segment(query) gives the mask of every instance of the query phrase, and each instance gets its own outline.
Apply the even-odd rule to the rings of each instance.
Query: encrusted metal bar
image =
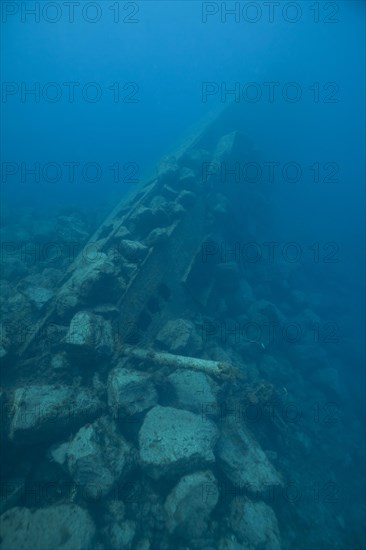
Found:
[[[178,355],[162,352],[158,352],[151,350],[147,350],[130,346],[123,346],[121,352],[123,355],[162,366],[166,366],[174,368],[185,368],[202,371],[210,375],[221,378],[225,378],[234,376],[234,368],[230,363],[203,359]]]

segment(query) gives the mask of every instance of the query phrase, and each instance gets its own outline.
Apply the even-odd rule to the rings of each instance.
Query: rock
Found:
[[[6,510],[16,505],[16,504],[24,494],[25,484],[25,477],[18,477],[16,478],[5,479],[7,480],[2,479],[1,484],[0,514]],[[1,528],[0,533],[1,535]]]
[[[197,186],[195,174],[193,170],[187,167],[184,167],[180,169],[179,178],[177,182],[177,186],[182,189],[187,190],[191,190],[195,188]]]
[[[187,539],[199,537],[203,535],[207,530],[207,522],[212,511],[215,507],[219,498],[219,492],[216,479],[211,471],[202,471],[186,475],[181,479],[168,496],[165,503],[165,509],[167,516],[167,528],[170,534],[174,533]]]
[[[130,416],[143,411],[156,405],[157,401],[157,394],[154,386],[149,377],[146,373],[125,368],[117,367],[110,372],[107,383],[108,399],[108,404],[114,417],[120,418],[126,415]]]
[[[283,485],[283,481],[280,475],[272,465],[264,452],[245,426],[243,421],[230,417],[226,417],[223,423],[223,429],[217,447],[217,455],[223,471],[228,478],[235,486],[248,491],[254,494],[263,493],[270,490],[271,487]]]
[[[60,354],[53,355],[51,359],[50,364],[53,370],[58,371],[65,371],[65,372],[69,371],[70,367],[70,365],[65,354],[58,353]]]
[[[29,320],[32,319],[32,307],[27,297],[17,290],[15,286],[0,281],[0,301],[3,324],[3,328],[2,332],[13,342],[21,342],[21,335],[19,335],[19,321],[23,319],[23,323],[27,326],[29,325]],[[12,324],[16,325],[12,331]]]
[[[237,537],[233,534],[222,538],[219,542],[218,549],[219,550],[252,550],[252,547],[246,544],[239,543],[236,538]]]
[[[167,322],[165,326],[160,330],[156,338],[158,343],[165,349],[173,353],[180,354],[188,353],[192,357],[202,347],[202,343],[201,339],[197,333],[194,324],[190,321],[182,319],[175,319]]]
[[[149,246],[153,246],[162,243],[167,242],[169,238],[167,230],[162,228],[157,228],[152,231],[151,232],[146,239],[146,244]]]
[[[160,190],[160,191],[162,195],[163,196],[169,200],[173,199],[174,200],[176,199],[179,193],[179,190],[175,189],[172,187],[168,185],[164,185]]]
[[[204,420],[199,416],[193,413],[169,407],[156,406],[148,412],[139,433],[140,458],[142,466],[150,476],[156,479],[186,473],[198,468],[202,468],[213,463],[215,459],[213,451],[218,435],[216,426],[210,420]]]
[[[279,324],[279,331],[285,322],[286,324],[286,319],[280,310],[274,304],[267,300],[262,299],[256,301],[249,307],[248,311],[248,315],[251,322],[258,323],[265,326],[264,324],[269,322]]]
[[[1,359],[5,358],[8,353],[8,350],[10,346],[10,342],[9,338],[7,334],[8,330],[7,329],[6,323],[0,323],[0,359]]]
[[[125,519],[125,506],[121,500],[112,499],[107,505],[107,511],[105,519],[107,524],[105,528],[102,530],[102,534],[106,547],[110,550],[130,550],[136,531],[136,523],[133,521]]]
[[[285,384],[288,378],[288,374],[291,370],[291,366],[288,361],[282,357],[278,358],[266,353],[264,353],[260,359],[260,370],[261,374],[265,379],[269,380],[273,380],[280,381]]]
[[[183,217],[185,215],[186,211],[182,204],[175,202],[171,202],[168,206],[168,211],[170,219],[173,220],[179,219]]]
[[[71,215],[59,216],[57,219],[57,223],[56,232],[59,238],[66,242],[75,242],[82,243],[88,239],[89,233],[87,225],[80,217],[77,213],[72,213]]]
[[[93,423],[82,427],[71,441],[59,445],[50,450],[50,455],[54,461],[62,466],[78,485],[82,486],[82,492],[91,498],[96,499],[106,496],[115,484],[125,480],[131,469],[135,458],[135,453],[133,449],[117,431],[116,424],[107,417],[102,417]]]
[[[127,285],[129,284],[129,283],[134,277],[138,271],[138,268],[135,263],[125,262],[123,262],[121,266],[121,272],[124,277],[125,277]]]
[[[180,204],[185,208],[187,208],[193,205],[196,200],[196,194],[190,191],[185,190],[180,192],[176,200],[179,204]]]
[[[281,550],[281,546],[279,529],[276,517],[272,509],[262,501],[253,502],[247,499],[235,499],[231,506],[229,522],[230,526],[237,536],[253,550]]]
[[[95,535],[95,526],[88,512],[76,504],[62,504],[32,511],[27,508],[15,507],[10,509],[0,517],[0,526],[2,542],[1,546],[2,550],[74,550],[79,549],[88,550],[92,548]]]
[[[151,547],[150,542],[148,538],[145,537],[141,539],[136,543],[136,550],[150,550]]]
[[[9,399],[7,393],[0,387],[0,397],[1,417],[0,415],[1,423],[1,428],[0,437],[1,445],[3,442],[3,438],[5,434],[9,433],[10,417],[10,413],[12,410],[12,403]]]
[[[33,444],[35,441],[54,438],[71,429],[76,429],[87,422],[94,419],[103,409],[103,405],[88,389],[65,386],[42,385],[16,389],[10,414],[10,438],[16,442],[29,443]]]
[[[56,286],[58,286],[62,278],[63,274],[62,270],[56,269],[57,268],[46,267],[42,272],[40,275],[43,283],[44,284],[42,286],[53,289]]]
[[[168,205],[164,197],[160,196],[155,196],[148,208],[143,206],[140,207],[131,215],[130,220],[134,225],[136,231],[144,238],[153,230],[157,228],[166,227],[169,223],[169,216],[167,210]]]
[[[152,229],[154,225],[154,214],[151,208],[148,208],[144,206],[140,206],[130,215],[130,220],[135,226],[138,231],[144,230],[146,231]]]
[[[40,310],[51,300],[54,295],[52,291],[46,288],[38,287],[29,287],[22,292],[28,297],[28,298],[33,305],[39,310]]]
[[[186,369],[179,369],[167,377],[168,384],[173,390],[176,397],[176,406],[180,408],[185,409],[202,414],[211,413],[217,413],[218,408],[217,401],[217,396],[219,388],[217,383],[205,373]]]
[[[74,294],[65,288],[58,295],[56,299],[56,309],[57,315],[61,318],[68,314],[77,310],[78,306],[80,302],[78,297],[76,293]]]
[[[217,286],[220,291],[232,292],[240,288],[240,276],[237,263],[235,262],[227,262],[216,265],[215,274],[216,282]]]
[[[154,195],[149,204],[149,206],[153,211],[154,212],[161,208],[163,209],[167,206],[167,202],[166,198],[162,195],[157,194],[159,195]]]
[[[331,399],[335,399],[339,400],[343,399],[344,393],[341,384],[338,371],[335,367],[327,367],[321,369],[317,371],[312,375],[310,379],[312,383],[322,389]]]
[[[114,263],[106,254],[99,251],[96,243],[96,251],[91,247],[82,252],[78,266],[73,273],[71,277],[57,297],[57,312],[61,317],[68,311],[81,304],[93,305],[110,301],[113,302],[120,293],[121,289],[120,284],[116,276],[116,269]]]
[[[7,247],[13,248],[14,244],[13,242],[5,242],[2,238],[1,240],[3,249],[2,256],[1,274],[2,278],[13,282],[26,276],[28,271],[26,262],[21,260],[20,257],[21,252],[19,252],[19,258],[15,258],[10,256],[11,252],[9,250],[9,256],[7,256]]]
[[[220,193],[213,193],[208,200],[207,208],[207,212],[210,223],[214,225],[219,224],[219,225],[230,224],[233,211],[232,210],[232,205],[226,196]],[[222,257],[225,262],[229,260],[230,254]],[[224,253],[226,244],[224,244],[221,248]],[[235,258],[231,255],[231,259]],[[239,259],[237,255],[237,260]]]
[[[139,242],[130,240],[122,240],[119,245],[119,250],[122,255],[128,262],[133,263],[138,263],[144,259],[149,251],[148,247],[147,247]]]
[[[224,161],[230,160],[231,157],[236,161],[239,157],[243,163],[246,158],[251,160],[252,151],[252,145],[249,139],[243,134],[237,131],[234,131],[221,137],[217,145],[215,153],[215,157],[217,160]]]
[[[305,373],[329,367],[328,360],[328,356],[325,350],[318,344],[301,344],[293,343],[288,346],[288,353],[290,360],[296,367],[296,368]]]
[[[179,170],[179,167],[177,163],[175,158],[167,156],[161,160],[158,166],[158,178],[161,185],[172,185],[176,180],[177,175]]]
[[[112,355],[114,351],[114,342],[111,322],[100,316],[87,311],[79,311],[72,319],[65,340],[66,344],[74,351],[82,352],[84,355],[93,357],[96,355],[100,357],[108,357]]]
[[[114,237],[118,240],[121,238],[131,238],[131,234],[127,227],[122,225],[120,225],[116,230],[114,233]],[[119,217],[121,217],[122,213],[127,214],[130,210],[130,209],[127,205],[124,211],[121,210],[120,213]],[[108,225],[105,231],[106,236],[109,232],[111,228],[110,225],[108,228]],[[116,226],[115,221],[113,224],[114,228]]]
[[[309,298],[308,294],[305,293],[300,290],[292,290],[289,295],[289,300],[294,309],[298,311],[299,313],[303,312],[306,307],[309,303]]]
[[[132,547],[132,543],[136,533],[136,523],[130,520],[126,520],[119,523],[115,523],[106,530],[107,546],[108,550],[130,550]]]

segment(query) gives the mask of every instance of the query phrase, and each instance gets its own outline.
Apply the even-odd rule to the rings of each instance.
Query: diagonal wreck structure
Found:
[[[248,372],[247,360],[263,351],[264,345],[247,337],[242,347],[225,348],[213,319],[225,315],[235,321],[240,312],[241,278],[243,274],[230,253],[225,261],[216,262],[220,245],[247,226],[249,235],[261,198],[256,189],[244,195],[238,186],[222,183],[221,168],[239,160],[252,159],[254,154],[248,139],[236,129],[236,115],[229,108],[209,120],[172,155],[162,160],[156,175],[144,183],[133,196],[122,200],[87,242],[47,301],[17,340],[15,329],[3,338],[2,436],[4,445],[4,464],[1,526],[4,548],[103,549],[203,548],[276,550],[282,548],[279,525],[267,494],[282,487],[285,481],[245,421],[245,407],[265,407],[282,397],[270,380],[264,381]],[[281,433],[287,429],[272,405],[271,430]],[[18,331],[25,319],[18,317]]]

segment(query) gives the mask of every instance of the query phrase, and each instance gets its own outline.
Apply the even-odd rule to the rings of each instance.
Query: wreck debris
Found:
[[[228,363],[197,358],[178,355],[174,355],[169,353],[158,352],[130,346],[124,346],[121,350],[121,354],[125,356],[152,363],[159,366],[165,366],[178,369],[179,368],[184,368],[206,372],[206,373],[219,378],[234,377],[234,367]]]

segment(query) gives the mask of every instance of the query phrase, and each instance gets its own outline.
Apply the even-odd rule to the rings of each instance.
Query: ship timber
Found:
[[[143,319],[144,342],[152,339],[147,337],[161,328],[161,319],[168,319],[171,315],[179,316],[179,309],[190,294],[188,281],[196,260],[201,254],[202,243],[210,237],[212,226],[208,209],[208,197],[216,190],[211,177],[202,182],[202,162],[218,165],[223,160],[229,160],[234,148],[248,147],[248,141],[235,130],[235,116],[229,116],[233,106],[227,105],[208,116],[204,122],[172,153],[163,159],[156,174],[144,182],[131,197],[123,198],[84,246],[83,250],[96,249],[101,253],[116,257],[117,244],[124,239],[145,247],[147,234],[156,228],[164,233],[163,241],[148,247],[146,256],[134,263],[136,268],[114,303],[118,312],[118,331],[115,361],[121,353],[121,347],[128,339],[130,333],[140,326]],[[66,271],[58,291],[42,317],[19,348],[17,355],[21,361],[36,357],[42,344],[40,336],[47,326],[68,325],[78,308],[72,307],[68,310],[60,306],[74,278],[83,266],[83,256],[81,252]],[[148,232],[139,221],[139,214],[149,213],[154,196],[165,198],[172,211],[161,228],[158,223],[148,223]],[[186,189],[184,178],[180,180],[181,170],[185,168],[185,161],[196,154],[195,182],[192,182],[192,172],[188,176],[189,184]],[[148,309],[148,302],[159,300],[157,320]],[[93,305],[86,302],[78,305],[80,309],[92,311],[97,305],[94,300]],[[123,269],[123,260],[118,251],[116,270],[118,276]],[[180,201],[188,196],[191,200],[188,207],[183,207]],[[206,154],[200,160],[199,155],[203,150]],[[220,193],[226,193],[221,184]],[[160,314],[163,306],[165,314]],[[199,301],[203,299],[203,291]]]

